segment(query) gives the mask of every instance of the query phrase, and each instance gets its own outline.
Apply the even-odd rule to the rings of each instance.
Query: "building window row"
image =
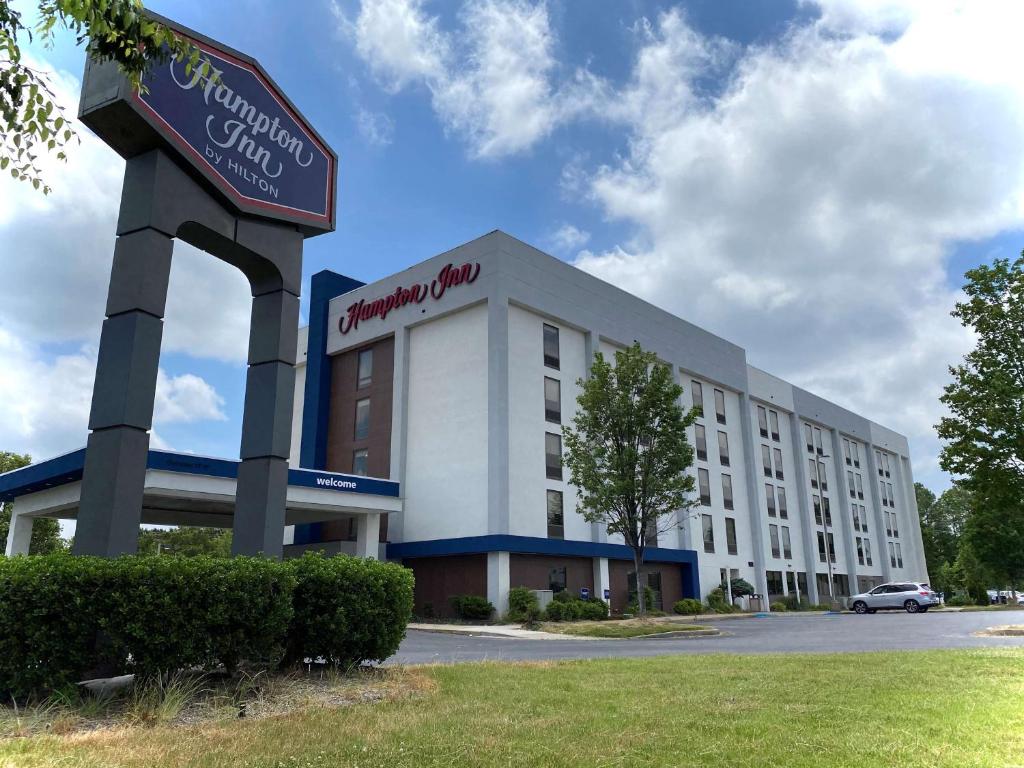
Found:
[[[693,408],[695,409],[699,418],[704,418],[703,389],[702,384],[695,380],[691,380],[691,392]],[[725,405],[725,396],[724,391],[716,388],[714,391],[714,396],[716,419],[719,424],[725,425],[727,421]]]
[[[824,450],[822,440],[822,433],[820,428],[814,427],[810,424],[804,422],[804,431],[806,447],[809,453],[815,453],[820,456],[824,455]]]
[[[865,505],[851,504],[854,531],[864,533],[868,533],[868,520]]]
[[[816,494],[812,494],[812,500],[816,525],[832,526],[830,506],[830,501],[828,497],[820,497]]]
[[[858,562],[861,565],[871,566],[873,564],[871,551],[870,540],[866,538],[856,537],[856,543]]]
[[[546,493],[547,495],[547,534],[549,538],[560,539],[564,539],[563,491],[549,489]]]
[[[893,538],[899,538],[897,515],[893,512],[884,511],[886,530],[887,535]]]
[[[830,531],[827,535],[820,531],[817,534],[819,561],[822,562],[829,560],[833,563],[836,563],[836,558],[833,535]]]
[[[769,528],[770,541],[773,558],[792,559],[792,554],[790,528],[787,526],[780,526],[770,523]]]
[[[903,568],[903,562],[901,546],[899,543],[892,542],[888,542],[888,548],[891,566],[894,567]]]
[[[881,499],[883,507],[891,507],[896,508],[893,485],[881,480],[879,482]]]
[[[772,441],[780,442],[779,416],[778,411],[767,409],[763,406],[759,405],[757,407],[759,430],[761,437],[766,439],[770,437]]]
[[[856,473],[852,470],[847,470],[847,476],[850,498],[863,500],[864,498],[862,478],[861,474]]]
[[[817,461],[813,458],[809,458],[808,462],[810,482],[811,487],[815,489],[819,489],[819,476],[820,478],[820,489],[824,492],[828,492],[828,486],[826,465],[821,461]]]
[[[781,486],[776,487],[770,483],[765,483],[765,492],[768,515],[773,518],[777,516],[782,519],[788,519],[788,506],[785,488]]]
[[[765,444],[761,444],[763,471],[765,477],[774,477],[779,480],[784,480],[784,472],[781,449],[779,448],[773,448]],[[774,461],[774,472],[773,469],[773,459]]]
[[[859,469],[861,465],[860,461],[859,444],[846,438],[843,438],[843,447],[845,462],[847,466],[851,466]]]
[[[877,470],[879,477],[891,478],[890,469],[889,455],[883,451],[875,450]]]
[[[712,515],[708,514],[701,514],[703,544],[705,553],[713,554],[715,551],[715,545],[714,524]],[[726,536],[727,550],[729,555],[734,555],[738,554],[738,543],[735,518],[730,517],[725,517]]]
[[[564,517],[564,495],[561,490],[546,489],[546,507],[547,537],[554,539],[565,539]],[[545,431],[545,470],[547,479],[563,481],[562,438],[560,434]],[[543,379],[544,409],[545,422],[555,424],[561,424],[561,381],[546,375]],[[542,335],[544,367],[560,371],[560,349],[559,328],[544,323]],[[557,592],[565,589],[566,581],[565,568],[551,570],[549,580],[551,589]]]

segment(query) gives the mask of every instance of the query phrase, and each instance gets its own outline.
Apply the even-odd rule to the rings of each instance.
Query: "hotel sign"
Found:
[[[377,317],[384,320],[391,311],[413,304],[421,304],[428,298],[439,301],[449,289],[459,285],[473,283],[479,275],[481,265],[477,262],[468,262],[458,266],[449,263],[442,268],[437,276],[429,283],[416,283],[407,287],[399,286],[393,293],[371,300],[360,300],[350,305],[339,321],[339,331],[343,335],[358,327],[361,321]]]

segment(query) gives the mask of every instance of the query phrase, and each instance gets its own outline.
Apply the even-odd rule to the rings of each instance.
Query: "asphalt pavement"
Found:
[[[977,637],[973,633],[990,627],[1009,624],[1024,624],[1024,612],[932,612],[914,615],[898,612],[859,616],[852,614],[803,616],[795,614],[775,615],[759,618],[726,619],[708,622],[723,631],[721,636],[674,639],[529,639],[459,635],[410,630],[398,651],[388,662],[405,664],[448,663],[489,660],[513,661],[653,656],[671,654],[748,653],[813,653],[994,647],[1024,647],[1024,637]]]

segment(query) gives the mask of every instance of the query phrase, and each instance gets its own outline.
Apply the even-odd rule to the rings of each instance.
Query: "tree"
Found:
[[[186,63],[188,69],[200,65],[200,50],[145,13],[141,0],[38,0],[38,21],[32,29],[23,22],[22,13],[14,9],[10,0],[0,0],[0,171],[9,171],[12,177],[30,183],[45,194],[51,190],[43,181],[37,161],[42,152],[55,153],[59,160],[66,160],[66,148],[76,134],[62,106],[58,104],[46,74],[26,63],[21,44],[38,36],[46,46],[52,46],[56,29],[65,28],[77,35],[79,44],[85,42],[88,55],[100,61],[114,61],[137,90],[150,63],[171,56]]]
[[[166,554],[180,556],[188,556],[207,555],[217,557],[230,557],[231,551],[232,533],[230,529],[222,529],[184,526],[170,529],[144,529],[140,531],[138,546],[138,554],[145,555]]]
[[[60,535],[59,521],[47,518],[34,518],[29,550],[30,554],[48,554],[65,549],[66,545]],[[32,459],[27,455],[5,452],[0,452],[0,473],[11,471],[30,464]],[[5,503],[0,506],[0,554],[5,550],[14,506],[10,503]]]
[[[915,483],[915,490],[920,518],[923,548],[933,581],[942,565],[954,562],[958,554],[961,535],[972,504],[972,492],[956,484],[937,497],[920,483]]]
[[[963,288],[968,300],[957,303],[952,314],[975,333],[978,342],[962,364],[949,368],[954,380],[945,387],[941,400],[951,413],[938,424],[938,435],[946,442],[939,457],[942,468],[958,477],[964,486],[1003,498],[1021,497],[1024,493],[1024,260],[1024,255],[1011,263],[1008,259],[996,259],[991,266],[982,265],[966,273],[967,283]]]
[[[689,495],[694,489],[694,478],[684,472],[693,464],[693,449],[686,438],[686,428],[693,424],[697,415],[693,409],[685,415],[679,402],[683,389],[673,381],[669,368],[635,342],[628,350],[616,352],[614,367],[598,351],[591,367],[590,378],[579,380],[578,408],[572,424],[563,428],[566,451],[564,460],[580,502],[577,508],[587,522],[603,524],[609,534],[620,534],[632,551],[637,581],[638,612],[643,615],[647,609],[641,578],[645,549],[650,539],[677,526],[675,515],[696,505]]]
[[[966,524],[964,537],[969,547],[990,574],[989,586],[1008,586],[1015,591],[1024,581],[1024,501],[1020,497],[994,493],[978,492],[974,497]]]

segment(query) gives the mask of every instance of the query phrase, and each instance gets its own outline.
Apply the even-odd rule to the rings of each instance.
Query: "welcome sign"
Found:
[[[145,92],[134,94],[135,104],[144,117],[242,210],[270,217],[299,218],[328,227],[332,226],[335,161],[332,153],[294,109],[256,63],[204,41],[185,35],[201,50],[201,65],[192,69],[172,58],[161,64],[155,64],[144,80]]]

